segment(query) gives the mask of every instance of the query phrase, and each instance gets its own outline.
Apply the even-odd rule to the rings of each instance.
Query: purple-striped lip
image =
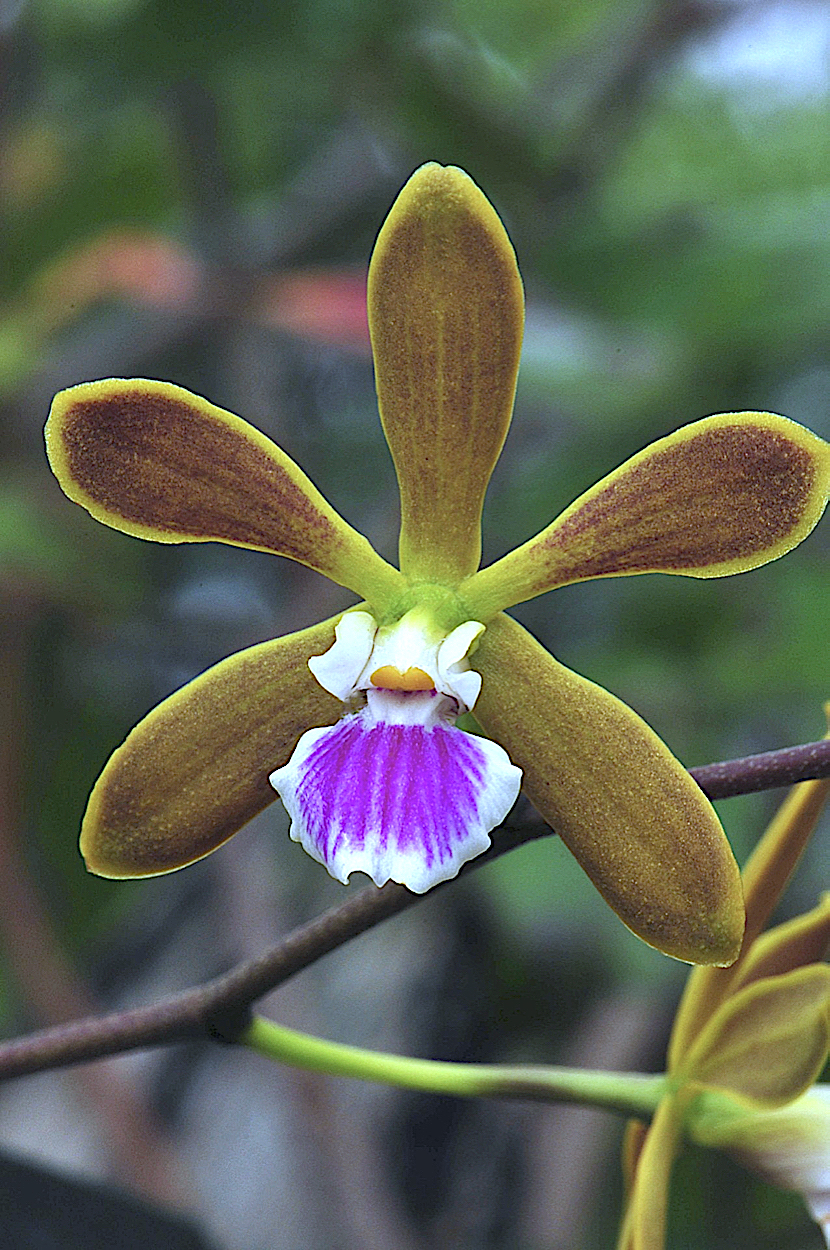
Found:
[[[499,745],[455,728],[453,701],[434,692],[368,691],[366,708],[346,716],[334,726],[311,730],[302,736],[288,764],[271,775],[270,781],[280,794],[292,820],[290,835],[344,884],[354,870],[366,872],[378,886],[396,880],[419,894],[456,875],[463,863],[488,849],[490,830],[503,820],[518,795],[522,775]]]

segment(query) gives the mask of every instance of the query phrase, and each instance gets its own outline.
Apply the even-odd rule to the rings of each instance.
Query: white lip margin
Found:
[[[308,666],[314,677],[323,688],[343,702],[347,702],[356,692],[358,681],[372,653],[378,626],[373,617],[367,612],[358,610],[345,612],[335,628],[335,642],[324,654],[308,658]]]
[[[309,658],[309,669],[321,686],[343,702],[348,702],[358,691],[373,688],[372,675],[380,667],[391,666],[403,672],[412,667],[420,668],[429,675],[439,693],[452,698],[458,706],[459,714],[472,710],[479,696],[482,683],[481,675],[470,669],[468,657],[470,650],[486,628],[482,623],[471,620],[458,625],[446,638],[430,638],[421,623],[411,617],[419,610],[415,609],[392,626],[380,631],[373,617],[363,610],[348,611],[342,616],[335,629],[335,641],[326,653]]]
[[[479,622],[471,620],[461,624],[443,641],[438,650],[437,659],[439,681],[438,686],[442,693],[448,693],[457,700],[465,711],[472,710],[480,694],[482,683],[481,675],[469,668],[469,653],[471,648],[484,632],[485,626]]]
[[[522,775],[502,747],[486,738],[473,737],[454,727],[444,730],[472,742],[482,766],[483,778],[467,817],[463,835],[455,837],[446,855],[428,862],[421,846],[400,847],[395,831],[411,818],[407,805],[399,799],[391,811],[386,804],[376,805],[362,793],[343,791],[343,774],[336,769],[323,779],[337,797],[334,825],[345,835],[335,839],[338,847],[326,858],[318,846],[319,818],[300,797],[309,762],[320,742],[342,733],[345,724],[368,733],[372,719],[370,706],[335,725],[305,732],[287,764],[270,775],[269,782],[280,795],[291,819],[290,838],[297,842],[335,878],[345,884],[354,871],[366,873],[379,887],[393,879],[419,895],[456,876],[462,865],[490,847],[490,831],[504,820],[519,794]],[[414,699],[390,693],[385,697],[411,706]],[[422,694],[413,697],[423,707],[431,696]],[[414,719],[411,728],[417,734],[420,725]],[[384,692],[378,691],[375,696],[383,702]],[[347,836],[357,831],[361,837]],[[348,828],[353,815],[354,828]]]

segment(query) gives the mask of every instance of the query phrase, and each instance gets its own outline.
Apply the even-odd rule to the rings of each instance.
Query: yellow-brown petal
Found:
[[[400,575],[377,555],[366,540],[337,514],[293,461],[266,436],[240,418],[173,384],[143,379],[110,379],[71,387],[55,396],[45,433],[50,464],[65,493],[103,523],[137,537],[163,542],[219,541],[281,554],[311,567],[373,602],[383,601],[400,587]]]
[[[669,1071],[673,1071],[680,1063],[685,1052],[718,1006],[727,996],[742,974],[744,961],[749,957],[756,939],[766,923],[813,832],[830,793],[830,779],[817,779],[804,782],[792,788],[754,849],[742,872],[747,920],[742,951],[737,961],[728,969],[698,968],[690,974],[675,1020],[668,1050]]]
[[[815,526],[825,507],[830,486],[830,446],[809,431],[782,416],[750,412],[718,415],[693,423],[648,446],[583,494],[541,533],[473,577],[460,589],[476,619],[487,620],[495,611],[533,597],[555,587],[587,579],[657,571],[706,578],[740,573],[777,558],[801,541]]]
[[[480,520],[485,490],[506,435],[511,416],[523,329],[523,291],[512,246],[496,213],[472,180],[460,169],[429,164],[416,171],[395,201],[377,240],[369,271],[368,308],[381,419],[396,467],[401,495],[400,564],[404,574],[453,585],[478,567],[481,549]]]
[[[627,1121],[623,1136],[621,1151],[621,1165],[625,1195],[630,1197],[635,1181],[638,1163],[650,1128],[646,1122],[632,1118]]]
[[[756,939],[738,966],[738,972],[733,981],[733,990],[761,979],[779,975],[824,959],[830,946],[830,893],[826,893],[820,904],[809,912],[776,926]]]
[[[667,1214],[671,1173],[679,1148],[682,1130],[683,1100],[676,1098],[665,1098],[660,1104],[640,1146],[631,1191],[628,1196],[616,1250],[665,1250]]]
[[[306,665],[309,657],[323,652],[334,642],[334,618],[303,631],[248,648],[215,665],[164,701],[142,720],[110,758],[92,792],[82,828],[81,850],[90,871],[111,878],[141,877],[173,871],[211,853],[277,797],[267,780],[270,772],[286,763],[300,735],[309,727],[333,724],[342,713],[342,704],[321,688]]]
[[[830,968],[823,964],[813,964],[786,974],[761,980],[744,987],[719,1008],[689,1050],[684,1065],[685,1072],[695,1081],[732,1092],[756,1105],[772,1108],[794,1100],[817,1079],[827,1058],[830,1035]]]
[[[490,623],[472,660],[484,679],[474,715],[524,772],[524,790],[626,925],[648,943],[677,958],[694,963],[727,964],[736,958],[742,940],[744,912],[738,867],[711,804],[661,740],[630,708],[601,688],[563,667],[516,622],[501,614]]]

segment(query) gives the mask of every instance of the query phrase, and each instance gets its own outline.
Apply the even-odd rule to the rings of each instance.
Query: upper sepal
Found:
[[[162,542],[217,541],[273,552],[304,563],[366,598],[382,601],[400,583],[399,575],[377,555],[366,540],[336,513],[297,465],[265,435],[240,418],[173,384],[143,379],[110,379],[75,386],[56,395],[44,433],[50,464],[65,493],[103,523],[134,536]]]
[[[781,556],[806,537],[825,510],[830,482],[830,445],[796,423],[772,414],[747,412],[712,416],[684,427],[645,448],[584,493],[540,534],[470,579],[461,589],[473,613],[485,622],[493,612],[562,585],[594,578],[652,572],[714,577],[743,572]]]
[[[453,585],[478,567],[481,549],[480,519],[485,491],[510,423],[523,330],[524,308],[522,287],[512,246],[495,211],[473,181],[462,170],[427,163],[411,177],[396,200],[379,235],[371,260],[368,288],[368,310],[381,418],[397,471],[401,495],[400,565],[405,574]]]

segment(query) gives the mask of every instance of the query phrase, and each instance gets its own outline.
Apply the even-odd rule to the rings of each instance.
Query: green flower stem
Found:
[[[257,1015],[238,1041],[265,1057],[294,1067],[427,1092],[462,1097],[515,1098],[571,1102],[601,1107],[625,1114],[650,1118],[668,1089],[667,1077],[542,1066],[504,1066],[422,1060],[333,1043],[280,1026]]]

